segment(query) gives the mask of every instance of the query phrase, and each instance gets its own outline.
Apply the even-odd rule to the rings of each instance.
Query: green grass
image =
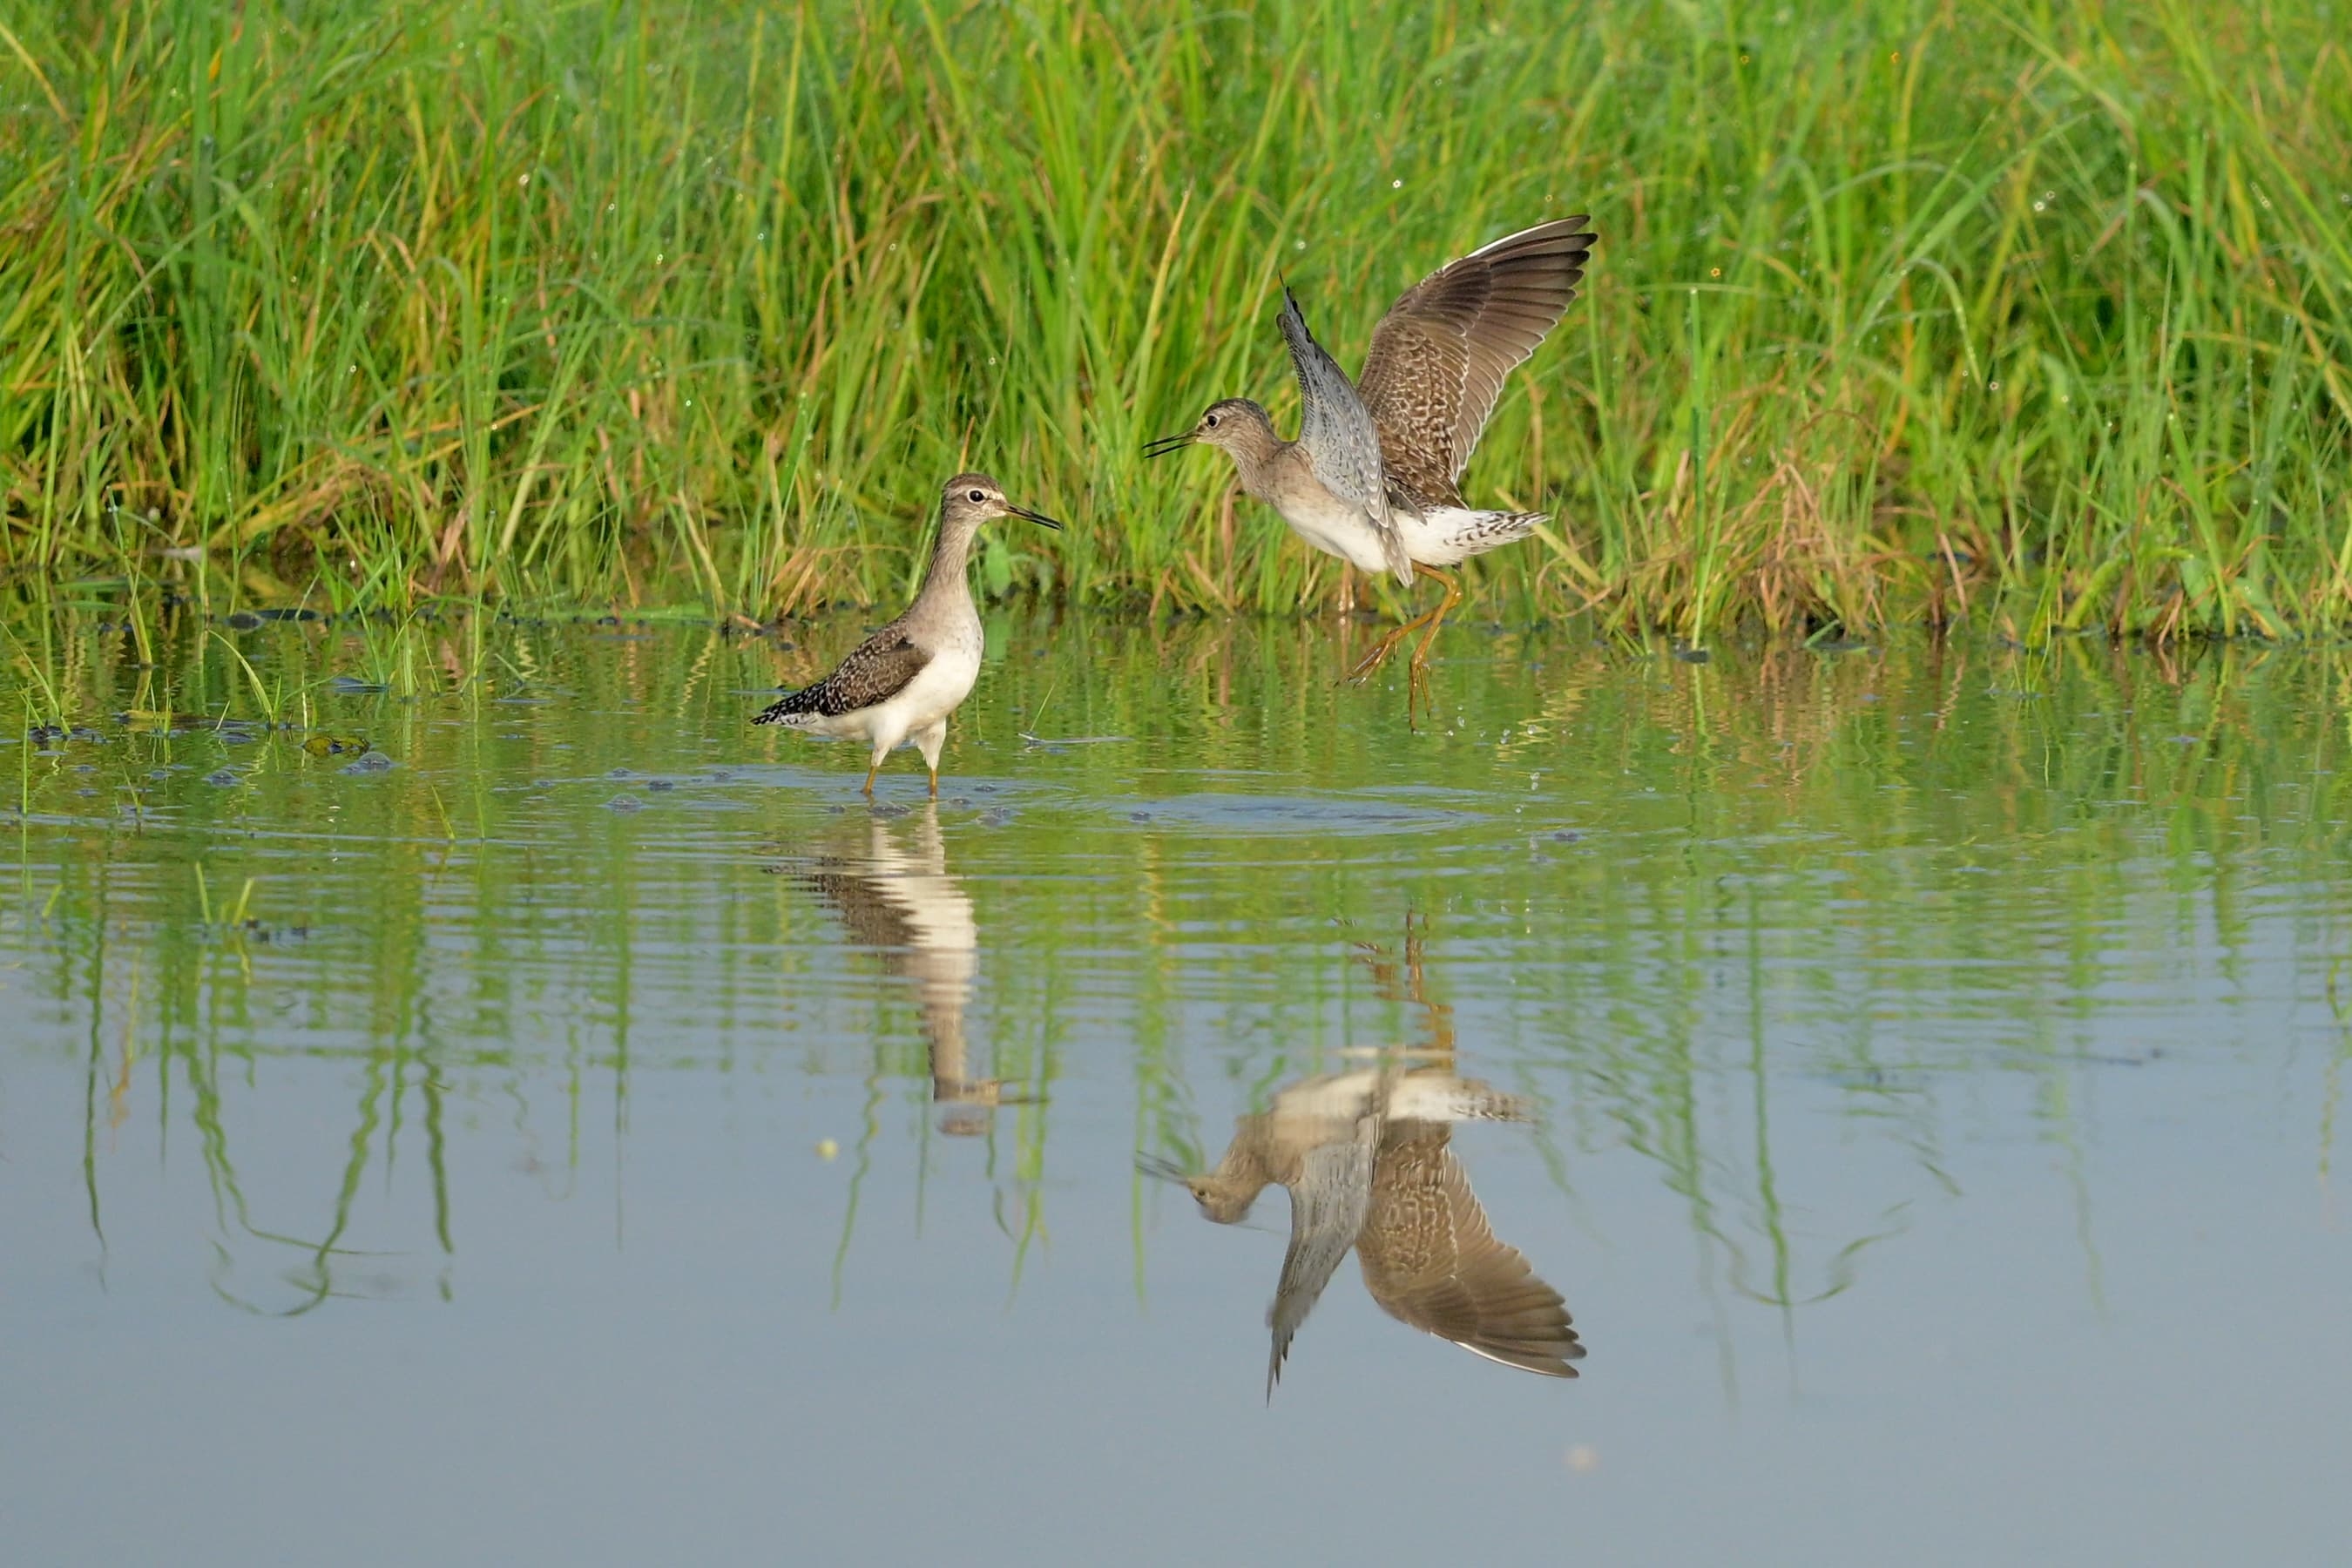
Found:
[[[1382,301],[1431,266],[1544,216],[1590,210],[1603,237],[1588,294],[1512,388],[1469,477],[1475,498],[1557,510],[1557,529],[1473,569],[1489,611],[1517,617],[1582,610],[1696,638],[1740,623],[1782,631],[1976,616],[2030,641],[2069,628],[2152,636],[2322,633],[2352,609],[2352,68],[2329,6],[1848,1],[1841,5],[1264,1],[1224,8],[808,0],[794,5],[333,0],[0,0],[0,569],[25,580],[184,585],[207,596],[403,604],[434,592],[702,605],[763,617],[832,599],[887,600],[911,581],[937,480],[970,463],[1078,526],[1056,541],[993,538],[979,568],[987,590],[1215,611],[1328,605],[1343,583],[1201,454],[1146,466],[1137,447],[1226,394],[1294,405],[1269,308],[1286,274],[1345,363],[1356,363]]]

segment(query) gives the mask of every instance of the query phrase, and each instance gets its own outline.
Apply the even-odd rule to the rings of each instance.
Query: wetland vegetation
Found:
[[[591,0],[0,0],[0,835],[19,864],[0,879],[0,1514],[37,1561],[428,1561],[1099,1560],[1109,1521],[1133,1561],[1544,1557],[1572,1538],[1604,1561],[2331,1561],[2341,1489],[2344,1076],[2352,1058],[2352,73],[2332,6],[1541,4]],[[1555,529],[1472,564],[1475,602],[1436,643],[1434,722],[1333,680],[1382,629],[1371,595],[1208,472],[1140,460],[1217,394],[1292,400],[1268,310],[1286,275],[1345,363],[1397,289],[1485,238],[1578,210],[1602,234],[1586,295],[1507,392],[1469,479],[1483,500],[1556,510]],[[941,791],[749,726],[761,704],[822,674],[913,585],[940,476],[980,463],[1072,528],[982,536],[986,661],[948,737]],[[1484,1126],[1362,1147],[1364,1290],[1326,1291],[1262,1409],[1281,1200],[1213,1232],[1169,1175],[1331,1147],[1297,1128],[1399,1083]],[[1539,1369],[1578,1371],[1539,1379],[1399,1331],[1444,1319],[1409,1282],[1407,1209],[1453,1154],[1542,1285]],[[1480,1507],[1302,1510],[1367,1487]]]
[[[930,486],[976,460],[1080,524],[1065,541],[992,540],[980,563],[983,588],[1095,605],[1290,612],[1362,591],[1208,475],[1146,468],[1138,449],[1226,391],[1290,397],[1270,321],[1277,273],[1297,284],[1343,362],[1360,355],[1378,301],[1465,247],[1550,215],[1590,210],[1602,237],[1585,297],[1508,395],[1471,479],[1483,495],[1558,512],[1556,530],[1475,569],[1489,610],[1515,621],[1579,609],[1697,639],[1734,623],[1806,630],[1969,616],[2028,641],[2065,627],[2153,636],[2313,633],[2339,624],[2352,587],[2352,71],[2330,5],[2070,6],[1887,0],[1824,6],[1283,1],[1203,12],[1169,1],[1048,8],[868,0],[752,4],[0,0],[0,563],[18,580],[192,586],[236,604],[404,605],[437,593],[772,615],[898,597],[917,570]]]

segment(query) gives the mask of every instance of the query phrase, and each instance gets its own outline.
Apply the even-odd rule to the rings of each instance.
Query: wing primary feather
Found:
[[[1292,1210],[1291,1236],[1268,1321],[1272,1331],[1266,1386],[1269,1403],[1290,1343],[1345,1255],[1356,1243],[1369,1206],[1371,1173],[1378,1133],[1378,1118],[1365,1117],[1349,1136],[1319,1146],[1305,1154],[1298,1180],[1288,1188]]]
[[[1387,469],[1414,490],[1452,502],[1458,500],[1457,484],[1512,370],[1531,355],[1573,300],[1597,236],[1584,228],[1590,218],[1580,214],[1504,237],[1431,273],[1401,296],[1376,329],[1359,388],[1380,432]]]
[[[1381,430],[1355,385],[1311,334],[1291,290],[1285,285],[1279,325],[1290,352],[1303,397],[1300,444],[1318,481],[1334,496],[1357,509],[1378,537],[1388,569],[1406,586],[1413,582],[1413,567],[1391,515]]]
[[[1561,1295],[1534,1273],[1522,1253],[1496,1238],[1441,1124],[1392,1123],[1381,1145],[1374,1203],[1363,1226],[1358,1253],[1368,1289],[1378,1304],[1392,1316],[1486,1358],[1547,1376],[1573,1377],[1570,1362],[1584,1355]]]

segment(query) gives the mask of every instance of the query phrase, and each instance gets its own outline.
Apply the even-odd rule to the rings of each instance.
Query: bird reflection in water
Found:
[[[974,1135],[987,1131],[992,1108],[1028,1098],[992,1079],[971,1077],[963,1016],[977,972],[977,928],[971,900],[947,868],[936,805],[927,804],[908,823],[911,848],[904,845],[887,811],[878,808],[856,833],[845,835],[794,871],[794,876],[840,917],[856,945],[879,952],[887,970],[913,982],[922,1011],[922,1028],[929,1047],[933,1100],[944,1108],[940,1128],[948,1134]]]
[[[1454,1122],[1528,1120],[1525,1101],[1454,1073],[1450,1011],[1423,995],[1419,934],[1408,927],[1405,966],[1410,999],[1424,1006],[1431,1043],[1379,1057],[1359,1070],[1305,1078],[1276,1091],[1268,1110],[1238,1118],[1234,1137],[1214,1169],[1196,1175],[1150,1155],[1139,1162],[1146,1172],[1185,1185],[1208,1220],[1225,1225],[1243,1219],[1269,1184],[1287,1189],[1291,1208],[1290,1237],[1268,1319],[1272,1331],[1266,1387],[1269,1401],[1294,1337],[1351,1246],[1370,1295],[1389,1315],[1496,1363],[1549,1376],[1572,1378],[1584,1353],[1561,1295],[1536,1275],[1521,1252],[1497,1240],[1450,1143]],[[1396,965],[1378,950],[1364,948],[1383,994],[1396,995]]]

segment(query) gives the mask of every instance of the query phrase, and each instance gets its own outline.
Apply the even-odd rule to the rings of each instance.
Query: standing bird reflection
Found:
[[[1571,302],[1597,236],[1581,215],[1544,223],[1497,240],[1426,276],[1397,300],[1375,329],[1360,378],[1352,383],[1312,335],[1287,286],[1279,320],[1302,393],[1302,429],[1297,442],[1280,439],[1265,407],[1245,398],[1214,403],[1192,430],[1147,444],[1146,456],[1158,456],[1194,442],[1215,446],[1234,458],[1244,491],[1274,508],[1303,541],[1373,575],[1388,571],[1408,588],[1417,574],[1443,585],[1441,603],[1393,629],[1350,673],[1360,681],[1378,668],[1402,637],[1422,629],[1409,666],[1409,711],[1438,627],[1461,595],[1457,580],[1440,570],[1526,536],[1548,518],[1544,513],[1474,510],[1461,496],[1458,483],[1511,370],[1528,358]]]
[[[864,739],[872,750],[863,792],[871,797],[877,773],[889,752],[904,742],[917,746],[929,772],[929,796],[938,797],[938,767],[949,718],[973,689],[982,657],[982,627],[965,574],[970,546],[980,526],[995,517],[1016,516],[1058,531],[1060,522],[1010,502],[992,478],[970,471],[951,478],[943,487],[939,528],[930,562],[913,605],[853,650],[823,679],[778,700],[752,719],[754,724],[779,724],[819,738]]]
[[[984,1132],[992,1107],[1019,1099],[992,1079],[972,1077],[963,1016],[978,971],[978,933],[972,903],[947,866],[936,806],[927,805],[915,824],[913,846],[903,845],[888,822],[877,816],[860,836],[829,846],[796,876],[841,918],[856,945],[880,952],[887,969],[913,982],[922,1011],[922,1028],[929,1047],[933,1101],[943,1107],[941,1131],[954,1135]]]

